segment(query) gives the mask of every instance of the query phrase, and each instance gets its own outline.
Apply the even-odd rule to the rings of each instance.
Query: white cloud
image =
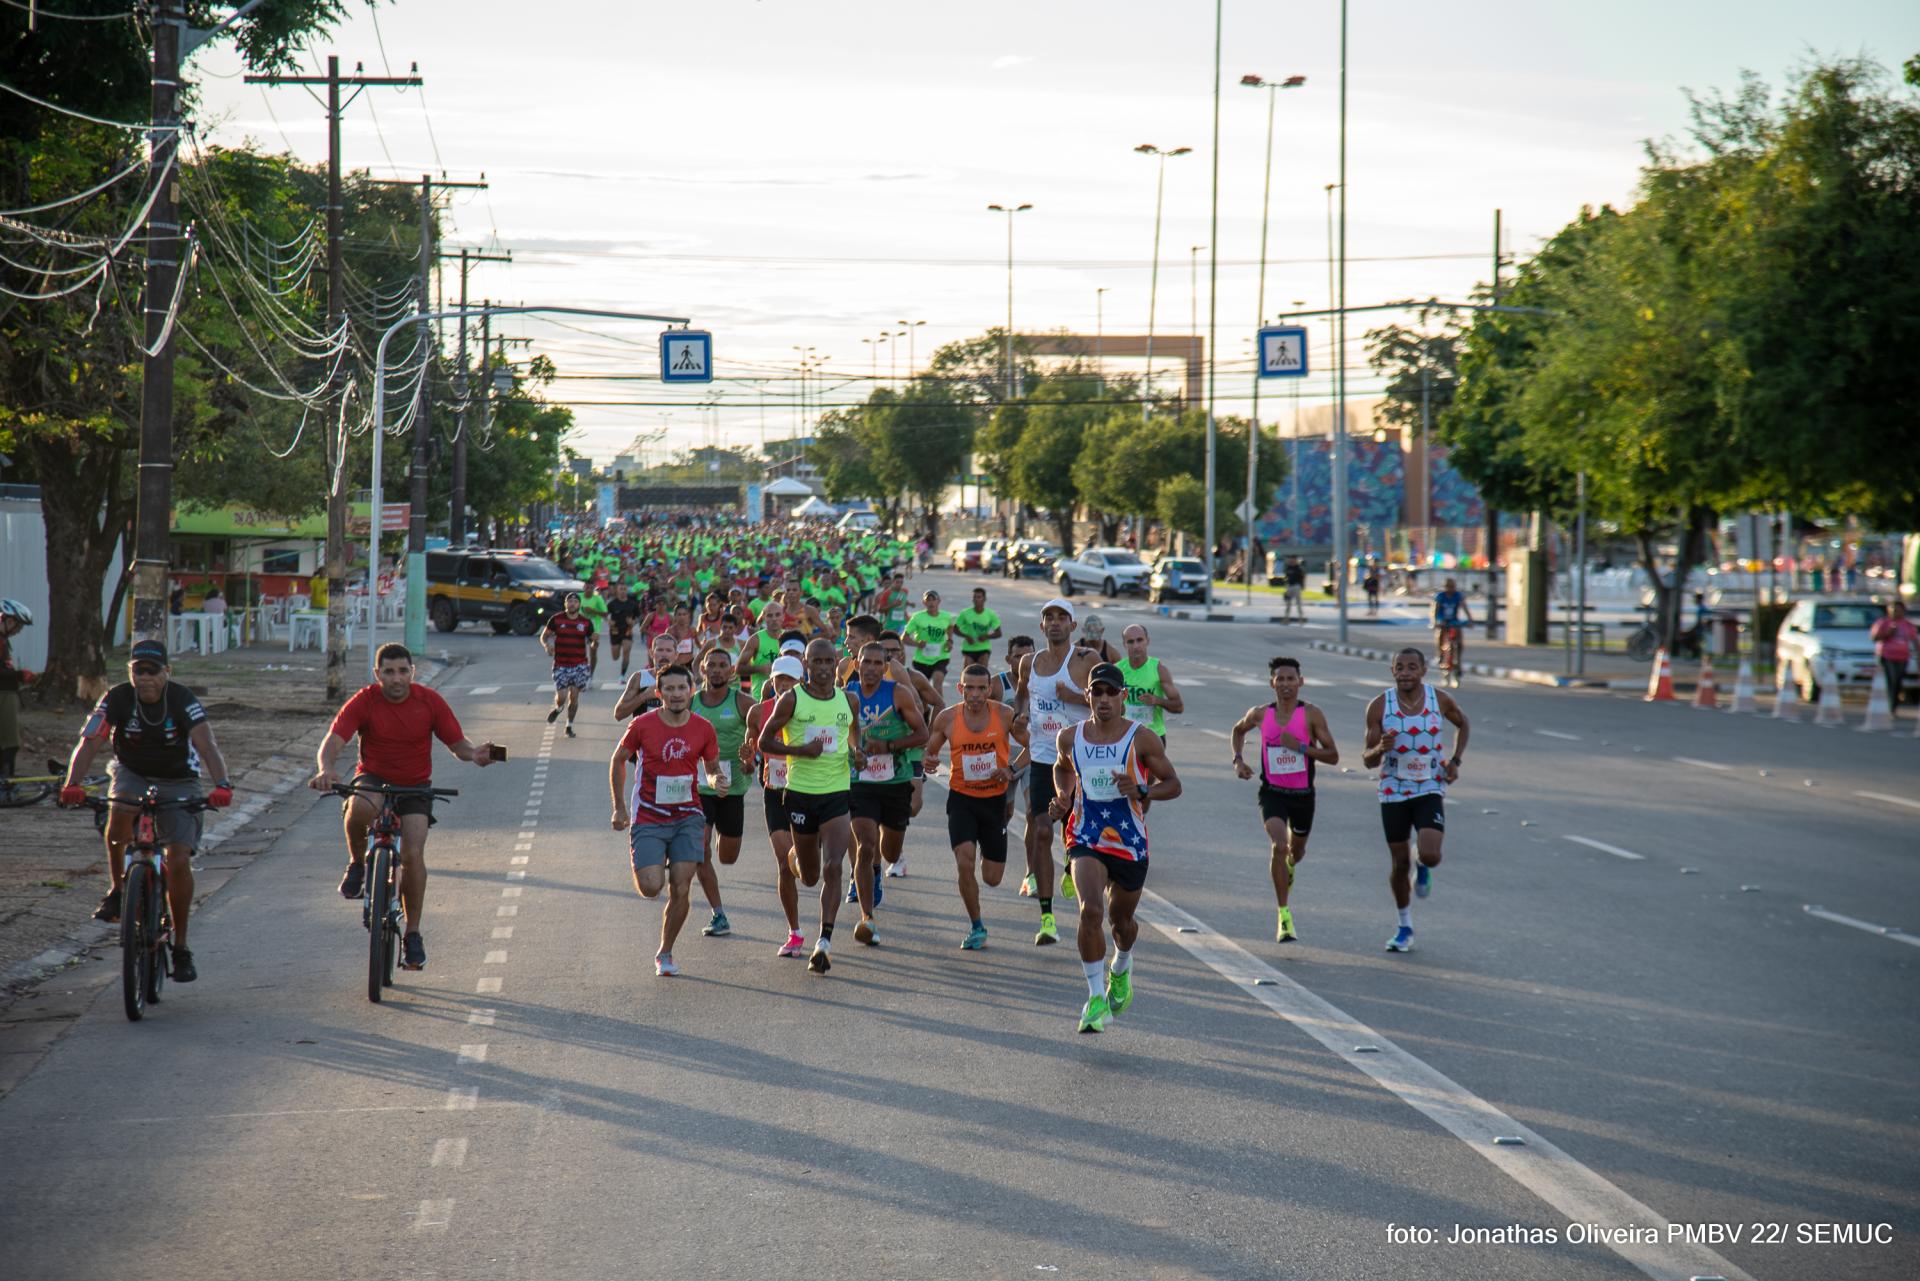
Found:
[[[997,71],[1007,70],[1035,61],[1033,56],[1008,54],[994,59],[990,65],[990,69]]]

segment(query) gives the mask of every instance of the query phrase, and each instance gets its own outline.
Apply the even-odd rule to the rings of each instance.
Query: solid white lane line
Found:
[[[1725,764],[1684,756],[1675,756],[1670,759],[1676,762],[1716,771],[1730,771],[1732,767]]]
[[[503,979],[499,977],[484,977],[478,980],[475,990],[476,994],[497,994],[502,991]]]
[[[495,694],[499,692],[501,687],[496,685],[474,687],[467,692],[473,696],[481,696]]]
[[[474,1008],[469,1013],[467,1021],[469,1025],[480,1026],[494,1026],[496,1017],[496,1010],[492,1008]]]
[[[485,1043],[469,1043],[460,1045],[457,1058],[457,1064],[474,1064],[481,1063],[486,1061],[489,1046]]]
[[[478,1086],[452,1087],[447,1092],[445,1110],[473,1110],[477,1104]]]
[[[459,1167],[463,1165],[468,1151],[469,1139],[465,1137],[438,1139],[434,1147],[430,1164],[436,1167]]]
[[[446,1199],[427,1199],[420,1202],[418,1214],[414,1225],[416,1230],[424,1230],[444,1228],[449,1225],[452,1211],[455,1203],[452,1198]]]
[[[1894,927],[1880,926],[1813,905],[1805,905],[1804,910],[1807,914],[1894,941],[1920,947],[1920,937]]]
[[[511,926],[497,926],[492,929],[491,937],[495,939],[512,939],[515,927]]]
[[[1870,791],[1855,791],[1853,794],[1859,797],[1870,799],[1905,807],[1920,810],[1920,800]]]
[[[1655,1228],[1663,1244],[1608,1243],[1617,1254],[1656,1281],[1716,1275],[1730,1281],[1751,1281],[1750,1276],[1706,1247],[1665,1243],[1668,1220],[1546,1139],[1263,961],[1149,889],[1141,900],[1138,916],[1184,950],[1469,1146],[1476,1153],[1537,1197],[1560,1210],[1569,1222],[1628,1223]],[[1519,1136],[1524,1144],[1495,1146],[1496,1137]],[[1357,1045],[1376,1047],[1372,1052],[1356,1053]]]
[[[482,964],[504,964],[508,963],[508,952],[504,950],[489,950],[485,956]]]
[[[1621,858],[1633,861],[1644,861],[1645,856],[1610,844],[1582,836],[1567,834],[1563,839]]]
[[[1533,732],[1539,735],[1567,741],[1581,741],[1581,735],[1567,732],[1545,729],[1537,729]]]

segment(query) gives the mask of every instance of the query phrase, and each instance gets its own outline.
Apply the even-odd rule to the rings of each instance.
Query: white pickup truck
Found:
[[[1097,591],[1112,598],[1123,592],[1142,594],[1146,592],[1150,569],[1134,551],[1121,547],[1091,547],[1076,556],[1056,562],[1054,576],[1063,596],[1072,596],[1076,590]]]

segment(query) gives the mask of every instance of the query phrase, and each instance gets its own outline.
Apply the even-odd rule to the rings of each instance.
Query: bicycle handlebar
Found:
[[[210,808],[206,797],[197,797],[162,800],[153,798],[99,797],[87,796],[81,801],[79,806],[99,813],[106,812],[111,806],[119,805],[131,808],[161,810],[184,810],[190,812],[200,812]]]
[[[348,799],[360,793],[385,795],[391,797],[423,796],[433,798],[455,797],[459,795],[458,789],[361,783],[355,784],[333,783],[329,790]]]

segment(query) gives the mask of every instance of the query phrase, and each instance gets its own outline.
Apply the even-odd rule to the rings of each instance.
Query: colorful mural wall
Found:
[[[1328,438],[1297,438],[1282,441],[1290,460],[1289,478],[1276,489],[1272,502],[1256,522],[1255,532],[1266,542],[1284,545],[1329,545],[1332,541],[1332,448]],[[1408,499],[1405,456],[1397,443],[1355,437],[1347,440],[1350,525],[1378,530],[1403,525],[1409,513],[1419,511],[1419,503]],[[1478,526],[1484,519],[1484,510],[1475,488],[1448,463],[1445,447],[1435,446],[1433,476],[1433,524],[1439,527]]]

